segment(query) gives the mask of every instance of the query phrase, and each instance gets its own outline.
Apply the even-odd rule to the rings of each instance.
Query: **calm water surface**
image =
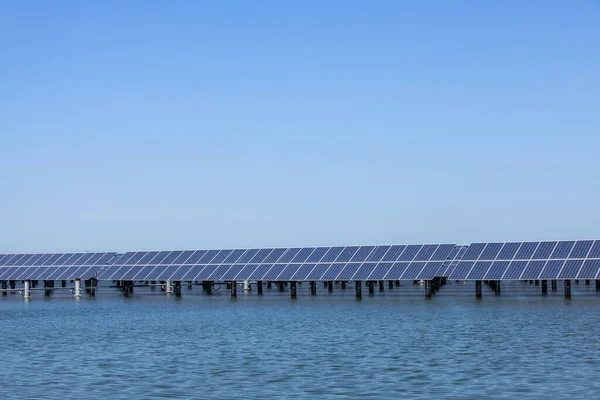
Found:
[[[431,300],[424,300],[421,287],[396,289],[357,302],[352,289],[327,295],[321,287],[318,297],[305,296],[306,286],[300,289],[298,301],[291,301],[288,293],[266,293],[265,297],[241,294],[233,301],[224,290],[213,296],[202,295],[198,287],[178,298],[165,296],[158,291],[139,289],[133,298],[123,298],[111,289],[101,290],[95,298],[72,299],[65,291],[46,299],[38,291],[27,304],[17,294],[0,297],[1,374],[3,398],[107,399],[136,398],[287,398],[291,399],[338,398],[486,398],[600,398],[600,322],[600,295],[587,288],[567,302],[557,293],[544,298],[530,286],[496,297],[485,291],[483,301],[474,300],[474,289],[450,284]]]

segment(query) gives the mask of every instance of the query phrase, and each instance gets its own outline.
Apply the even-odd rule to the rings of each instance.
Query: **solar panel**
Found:
[[[377,246],[373,251],[368,257],[365,261],[377,261],[375,262],[381,261],[385,255],[390,249],[393,246],[389,246],[385,245],[387,246]]]
[[[539,279],[556,279],[564,264],[566,260],[549,260],[544,267],[540,274]]]
[[[260,263],[275,249],[269,248],[265,249],[260,249],[256,254],[249,262],[252,263]]]
[[[289,281],[292,278],[299,268],[301,264],[297,263],[293,263],[295,264],[288,264],[277,277],[277,280]]]
[[[331,264],[329,263],[320,263],[315,266],[307,276],[306,279],[308,281],[316,280],[320,280],[321,276],[330,268]]]
[[[336,279],[338,275],[346,265],[346,263],[335,263],[331,265],[331,266],[323,275],[320,279],[321,280],[336,280]]]
[[[577,241],[571,252],[568,257],[569,258],[573,259],[574,258],[586,258],[594,242],[593,240],[586,240],[582,241]]]
[[[468,280],[482,280],[492,265],[492,261],[477,261],[473,266],[466,278]],[[499,252],[499,247],[498,250]]]
[[[236,280],[244,280],[248,277],[252,276],[252,273],[258,268],[259,264],[246,264],[234,278]]]
[[[337,278],[337,280],[351,280],[362,264],[360,263],[348,263],[343,269],[340,273]]]
[[[394,245],[389,248],[389,249],[381,259],[381,261],[396,261],[401,254],[403,253],[407,246],[405,245]]]
[[[268,272],[263,276],[262,280],[276,280],[279,275],[287,265],[288,264],[274,264],[272,268],[270,268]]]
[[[580,270],[577,276],[577,279],[594,279],[598,273],[600,266],[600,260],[596,259],[594,260],[586,260]]]
[[[408,267],[410,263],[406,262],[394,262],[390,268],[387,272],[383,279],[386,280],[399,280],[402,276]],[[374,273],[369,276],[369,280],[375,279],[375,275]]]
[[[524,242],[522,244],[514,258],[514,259],[519,260],[531,259],[533,255],[539,244],[539,242]]]
[[[437,273],[443,264],[441,261],[429,261],[425,266],[418,275],[416,279],[423,280],[430,280],[437,276],[438,276]]]
[[[340,254],[341,254],[344,249],[344,247],[331,247],[321,260],[321,262],[331,262],[335,261]]]
[[[358,250],[360,246],[348,246],[343,250],[335,261],[338,262],[346,262],[350,261],[350,260]]]
[[[502,278],[502,279],[507,280],[518,280],[521,275],[526,267],[528,263],[528,261],[521,260],[519,261],[512,261],[506,271]]]
[[[557,242],[541,242],[537,249],[532,257],[534,259],[548,259],[552,253],[557,244]]]
[[[399,255],[398,261],[412,261],[422,247],[422,245],[410,245],[405,248],[405,249],[400,256]]]
[[[217,253],[211,260],[208,260],[200,258],[198,261],[194,261],[193,264],[202,264],[206,262],[213,264],[219,264],[224,263],[227,258],[232,254],[234,250],[228,249],[226,250],[222,250]],[[243,263],[241,262],[236,260],[236,263]],[[209,252],[204,253],[205,254]]]
[[[247,250],[243,249],[236,249],[231,252],[223,262],[223,263],[228,264],[238,263],[238,261],[244,254]]]
[[[497,256],[496,259],[501,260],[512,260],[521,246],[521,243],[517,242],[513,242],[509,243],[505,243],[504,245]]]
[[[508,261],[494,261],[489,269],[483,279],[486,280],[500,280],[504,274],[508,267],[510,262]]]
[[[304,281],[308,280],[306,278],[316,265],[317,264],[311,263],[305,263],[301,265],[290,279],[290,280],[295,281]]]
[[[314,246],[309,248],[302,248],[295,256],[292,260],[291,262],[294,263],[301,263],[305,262],[314,251],[315,250]]]
[[[425,265],[425,262],[412,262],[405,271],[399,279],[406,280],[415,280]]]
[[[462,260],[477,260],[482,252],[486,245],[485,243],[474,243],[470,245],[469,244],[468,248],[462,258]]]
[[[420,250],[416,255],[414,258],[414,261],[428,261],[432,256],[439,246],[440,245],[423,245]]]
[[[361,246],[359,249],[352,257],[349,261],[352,262],[362,262],[366,261],[369,256],[373,251],[375,248],[375,246]]]
[[[479,260],[495,260],[500,251],[503,246],[503,243],[488,243],[480,255],[478,259]]]
[[[563,242],[558,242],[558,243],[550,257],[552,259],[566,259],[569,255],[575,244],[575,241],[561,241]]]
[[[249,276],[248,280],[263,280],[263,277],[267,275],[267,274],[274,265],[275,264],[260,264]]]
[[[584,261],[582,260],[567,260],[558,276],[558,279],[574,279],[577,277],[578,273],[582,266]]]
[[[287,249],[283,248],[276,248],[261,262],[268,263],[273,263],[277,262],[280,257],[284,254]]]
[[[391,262],[381,262],[376,264],[366,263],[358,270],[353,279],[356,280],[383,280],[386,276],[388,272],[392,267],[395,264]],[[403,271],[403,270],[399,272],[400,277]]]
[[[474,261],[460,261],[449,276],[449,279],[456,280],[465,280],[474,264]],[[473,253],[473,257],[478,257],[481,252],[480,251],[476,253]],[[483,248],[481,246],[481,251]]]
[[[430,259],[430,261],[443,261],[449,258],[451,254],[453,258],[454,257],[453,252],[455,251],[455,247],[457,247],[453,244],[441,244],[437,249]]]
[[[301,248],[290,248],[282,255],[278,261],[280,263],[287,263],[291,262],[293,258],[297,255],[298,252],[300,252]]]

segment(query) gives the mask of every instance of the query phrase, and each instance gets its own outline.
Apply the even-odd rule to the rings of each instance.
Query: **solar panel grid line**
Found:
[[[595,246],[597,242],[599,242],[600,241],[596,240],[594,241],[593,241],[591,246],[586,255],[586,259],[593,255],[593,251]]]
[[[317,249],[317,247],[309,247],[307,248],[302,248],[293,258],[290,262],[293,263],[302,263],[309,259],[312,254],[314,254]],[[308,249],[305,251],[303,250]]]
[[[368,274],[371,274],[376,266],[377,266],[377,263],[367,262],[361,262],[351,276],[349,277],[348,281],[353,281],[358,280],[354,278],[359,274],[359,273],[364,266],[365,270],[369,270]],[[367,258],[366,256],[365,259]]]
[[[267,250],[269,251],[267,253],[265,250],[266,255],[265,253],[264,256],[260,254],[263,249],[260,249],[258,253],[247,263],[260,263],[269,255],[276,249],[272,248]]]

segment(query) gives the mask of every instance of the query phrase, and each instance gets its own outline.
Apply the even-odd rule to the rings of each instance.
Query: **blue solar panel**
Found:
[[[216,266],[211,274],[210,274],[206,280],[211,281],[218,281],[222,280],[221,277],[231,268],[232,264],[221,264]],[[217,264],[212,264],[215,265]]]
[[[587,257],[590,258],[600,258],[600,240],[596,240],[593,245]]]
[[[352,265],[358,265],[358,267],[351,278],[344,278],[350,280],[366,280],[373,271],[377,265],[377,263],[360,263],[356,264],[348,264],[348,268],[351,268]],[[343,272],[345,277],[346,274],[346,270]],[[383,273],[387,272],[387,270]],[[391,267],[391,262],[390,265]]]
[[[157,265],[148,265],[137,268],[136,269],[136,274],[129,280],[146,280],[147,277],[151,275],[153,270],[155,269]]]
[[[375,248],[375,246],[361,246],[359,249],[350,260],[352,262],[362,262],[366,261],[366,260]]]
[[[226,281],[230,281],[235,279],[241,271],[245,264],[234,264],[221,275],[220,280]],[[246,278],[242,276],[240,276],[240,280],[245,280]]]
[[[142,267],[140,266],[127,266],[129,267],[123,269],[123,273],[122,274],[118,279],[123,280],[132,280],[135,275],[140,272],[140,271]]]
[[[400,278],[400,279],[405,280],[415,280],[425,265],[425,262],[412,262],[401,277]]]
[[[595,279],[596,276],[600,267],[600,260],[596,259],[594,260],[586,260],[584,263],[577,276],[577,279]]]
[[[496,258],[498,260],[512,260],[517,252],[521,245],[520,241],[515,243],[505,243]]]
[[[197,276],[199,275],[206,266],[204,265],[188,265],[183,269],[177,272],[181,272],[180,280],[188,280],[195,281]]]
[[[430,280],[437,276],[436,274],[443,263],[440,261],[429,261],[425,266],[420,272],[417,276],[418,281],[419,280]]]
[[[428,261],[432,256],[439,246],[440,245],[433,245],[427,244],[429,245],[423,245],[420,250],[416,255],[414,258],[414,261]]]
[[[202,281],[208,281],[211,276],[213,275],[215,271],[218,266],[216,265],[206,265],[196,277],[195,280]]]
[[[453,253],[455,248],[455,245],[451,244],[441,244],[437,249],[430,259],[432,261],[442,261],[446,260],[451,254],[453,258],[454,257]]]
[[[306,279],[308,281],[316,280],[320,280],[321,276],[330,268],[331,264],[329,263],[318,263],[308,275]]]
[[[183,265],[175,271],[173,273],[170,278],[170,280],[179,281],[180,281],[186,280],[185,277],[190,271],[193,267],[193,265]]]
[[[526,267],[527,267],[528,261],[512,261],[509,266],[504,275],[502,279],[509,279],[518,280],[521,275]]]
[[[133,265],[139,262],[148,252],[138,252],[125,263],[128,265]],[[72,264],[74,260],[70,260],[66,263],[68,264]]]
[[[557,244],[550,257],[552,259],[566,259],[569,255],[575,244],[575,241],[562,241]]]
[[[473,267],[468,274],[466,279],[471,280],[482,280],[491,266],[492,265],[492,261],[479,261],[475,263]]]
[[[581,268],[583,264],[583,260],[567,260],[562,269],[559,275],[559,279],[574,279],[577,277],[578,273]]]
[[[292,264],[288,264],[283,270],[277,278],[279,280],[286,281],[290,281],[291,279],[298,270],[302,264],[298,263],[294,263]]]
[[[239,260],[244,254],[247,250],[245,249],[236,249],[231,251],[227,257],[223,260],[222,264],[227,264],[240,263]],[[197,262],[196,264],[202,264],[198,262]]]
[[[503,243],[488,243],[480,255],[478,259],[481,260],[495,260],[500,251],[503,246]]]
[[[261,262],[268,263],[273,263],[277,261],[284,254],[287,249],[285,248],[276,248],[268,254]]]
[[[536,250],[532,258],[535,259],[548,259],[552,253],[557,244],[557,242],[541,242],[537,249]]]
[[[354,275],[358,270],[362,264],[360,263],[348,263],[345,268],[341,271],[337,278],[339,280],[352,280]]]
[[[184,251],[173,251],[169,253],[169,254],[165,259],[160,262],[160,265],[169,265],[173,263],[173,261]]]
[[[154,251],[150,252],[146,252],[144,256],[140,258],[137,262],[138,265],[145,265],[147,264],[154,258],[158,255],[158,252],[157,251]]]
[[[317,264],[311,263],[306,263],[301,266],[291,278],[290,280],[295,281],[305,281],[308,275],[316,265]]]
[[[524,242],[522,244],[514,258],[514,259],[519,260],[531,259],[533,255],[539,244],[539,242]]]
[[[212,263],[212,261],[217,255],[220,251],[218,250],[207,250],[197,262],[196,260],[196,264],[207,264]],[[169,260],[169,258],[173,255],[170,255],[165,261]],[[219,263],[214,263],[217,264]]]
[[[276,280],[280,274],[287,265],[288,264],[274,264],[272,268],[268,271],[268,273],[264,275],[263,280]]]
[[[523,273],[520,277],[521,280],[527,280],[527,279],[531,280],[538,279],[539,276],[546,263],[546,261],[530,261]]]
[[[566,260],[549,260],[544,267],[540,274],[539,279],[557,279],[558,275],[564,264]]]
[[[456,280],[465,280],[468,275],[470,271],[474,264],[474,262],[470,261],[460,261],[449,276],[449,279]],[[473,252],[473,257],[479,257],[480,251],[476,252]]]
[[[264,261],[264,259],[275,249],[269,248],[265,249],[260,249],[256,254],[249,262],[252,263],[260,263]]]
[[[382,262],[377,264],[367,263],[363,264],[359,270],[355,275],[353,279],[356,280],[383,280],[394,264],[390,262]]]
[[[495,261],[490,268],[486,274],[483,279],[486,280],[500,280],[507,269],[509,265],[509,261]]]
[[[381,261],[386,253],[387,253],[392,246],[384,245],[386,246],[377,246],[373,251],[368,257],[365,261]]]
[[[54,254],[46,260],[42,265],[47,266],[55,265],[56,261],[60,259],[63,255],[64,254]]]
[[[262,280],[263,277],[268,273],[271,268],[273,268],[274,264],[261,264],[249,275],[248,279],[251,280]]]
[[[323,275],[320,280],[335,280],[344,267],[345,267],[346,263],[335,263],[331,265],[331,266]]]
[[[410,245],[405,248],[405,249],[400,256],[399,255],[398,261],[412,261],[422,247],[422,245]]]
[[[249,277],[253,275],[251,274],[258,268],[259,264],[245,264],[238,273],[238,274],[231,279],[236,280],[249,280]]]
[[[334,262],[344,249],[344,247],[333,247],[328,250],[328,251],[324,256],[321,261],[322,262]]]
[[[387,272],[383,280],[399,280],[402,276],[411,263],[408,262],[395,262]],[[369,278],[369,280],[374,279],[375,271]]]
[[[237,261],[237,263],[242,264],[249,263],[251,259],[255,257],[259,252],[259,249],[250,249],[242,255]]]
[[[304,248],[300,250],[292,260],[292,263],[301,263],[305,262],[315,249],[314,247],[309,247],[311,248]]]
[[[320,247],[315,249],[313,253],[308,257],[307,262],[319,262],[329,249],[329,247]]]
[[[403,253],[407,246],[403,245],[394,245],[387,251],[381,260],[382,261],[396,261],[401,254]]]
[[[291,262],[294,257],[301,251],[301,248],[290,248],[282,255],[278,261],[280,263],[287,263]]]
[[[582,241],[577,241],[571,252],[568,257],[569,258],[573,259],[574,258],[586,258],[594,242],[593,240],[586,240]]]
[[[335,261],[338,262],[349,262],[352,257],[358,250],[360,246],[348,246],[343,250]]]
[[[462,260],[477,260],[482,252],[486,245],[486,243],[472,243],[467,249],[464,255],[462,256]]]

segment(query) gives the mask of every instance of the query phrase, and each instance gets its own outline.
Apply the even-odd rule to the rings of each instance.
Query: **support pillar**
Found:
[[[235,281],[232,281],[231,284],[231,296],[232,298],[236,298],[237,296],[237,285]]]
[[[585,285],[590,285],[590,280],[588,279],[585,280]]]
[[[426,280],[425,283],[425,297],[427,298],[431,298],[432,296],[432,283],[430,280]]]
[[[547,280],[542,280],[542,293],[543,295],[547,295]]]
[[[322,282],[324,283],[324,288],[327,288],[328,286],[328,282],[326,281]]]
[[[244,291],[251,291],[251,285],[249,281],[248,280],[244,280]]]
[[[3,296],[7,296],[7,292],[6,291],[8,288],[8,284],[6,280],[2,280],[1,282],[1,286],[4,291],[2,293]]]
[[[396,280],[395,283],[395,284],[397,287],[400,286],[400,280]]]
[[[280,292],[284,292],[285,287],[284,282],[277,282],[278,287],[279,291]]]
[[[50,296],[52,292],[51,288],[54,288],[54,281],[48,280],[44,280],[44,288],[46,289],[45,292],[44,291],[46,297],[48,297]]]
[[[14,280],[10,280],[9,283],[10,289],[15,289],[16,287],[16,281]]]
[[[481,299],[482,297],[482,281],[478,280],[474,283],[476,283],[476,297],[477,299]]]
[[[564,296],[566,299],[570,299],[571,297],[571,281],[569,280],[565,280],[564,283]]]
[[[557,291],[557,282],[556,280],[552,280],[551,283],[551,290],[554,291],[552,292]]]
[[[297,294],[296,283],[295,281],[291,281],[290,284],[291,297],[292,299],[296,299],[297,298]]]
[[[25,300],[29,300],[31,298],[30,293],[31,281],[29,280],[25,280],[24,283],[24,298]]]
[[[75,278],[75,290],[74,295],[76,298],[80,298],[82,296],[81,293],[81,281],[78,277],[76,280]]]
[[[374,295],[374,281],[368,281],[368,288],[369,294],[370,296]]]
[[[257,281],[257,293],[259,296],[263,295],[263,282],[261,281]]]
[[[150,286],[150,288],[152,291],[155,290],[156,281],[150,281],[151,288]]]
[[[341,284],[341,289],[346,289],[346,281],[342,281]]]
[[[328,292],[333,292],[333,281],[327,281]]]
[[[389,282],[388,280],[388,286],[389,290],[392,290],[394,286],[394,282],[390,280]]]
[[[595,287],[596,291],[600,291],[600,280],[595,280]]]
[[[317,286],[316,281],[310,281],[310,294],[314,296],[315,295],[317,294]]]
[[[355,281],[355,285],[356,297],[357,299],[361,299],[362,297],[362,282],[360,281]]]
[[[500,295],[501,293],[501,282],[499,279],[497,282],[496,280],[495,289],[495,293],[496,295]]]
[[[379,282],[379,290],[380,292],[384,292],[384,282],[385,281],[381,280]]]
[[[175,294],[177,297],[181,297],[181,281],[174,281],[174,290]]]
[[[272,283],[271,282],[267,282],[267,289],[271,289],[272,287]]]
[[[172,292],[172,288],[171,281],[167,280],[166,283],[165,288],[166,294],[171,294]]]

